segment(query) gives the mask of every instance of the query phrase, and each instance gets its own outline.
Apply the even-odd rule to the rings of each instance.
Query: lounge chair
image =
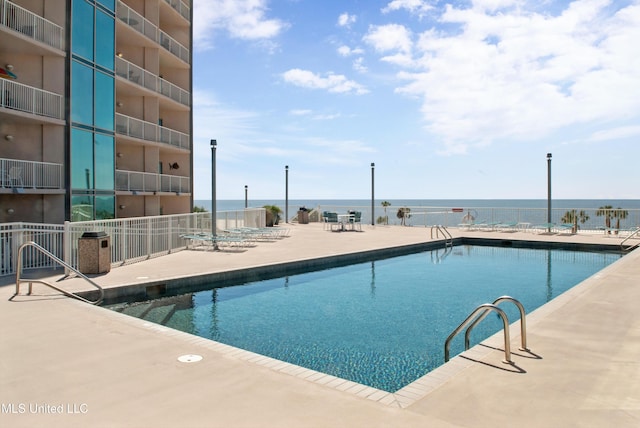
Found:
[[[503,223],[499,223],[495,225],[495,230],[498,230],[506,232],[516,232],[518,229],[518,223],[516,222],[507,222]]]
[[[536,233],[546,233],[544,232],[551,233],[555,233],[554,231],[556,224],[554,223],[541,223],[543,224],[539,224],[531,226],[530,229],[534,230],[535,231],[539,231]]]

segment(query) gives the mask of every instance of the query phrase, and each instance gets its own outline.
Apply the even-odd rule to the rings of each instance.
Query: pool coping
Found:
[[[182,340],[191,345],[199,346],[225,356],[261,366],[272,370],[391,407],[407,408],[428,395],[468,368],[472,367],[497,350],[504,352],[503,331],[497,332],[395,392],[386,391],[229,345],[114,311],[100,306],[120,321],[142,328],[150,332]],[[280,277],[310,269],[318,270],[369,261],[373,257],[381,259],[435,249],[445,248],[445,240],[428,242],[299,260],[212,273],[106,288],[104,299],[118,297],[154,298],[158,296],[149,296],[149,289],[154,294],[158,285],[167,285],[166,290],[179,294],[188,290],[194,292],[209,289],[212,281],[236,281],[241,278],[246,282],[265,279],[265,276]],[[543,249],[548,248],[581,251],[606,251],[619,252],[619,245],[595,243],[583,243],[476,237],[458,237],[453,239],[453,246],[466,245]],[[580,295],[593,285],[592,278],[597,278],[619,262],[622,258],[592,275],[526,315],[527,327],[535,326],[537,322]],[[509,324],[511,342],[520,338],[520,319]],[[94,291],[76,293],[90,298]],[[184,282],[175,288],[170,286],[171,281]],[[520,349],[514,352],[525,353],[530,351]]]

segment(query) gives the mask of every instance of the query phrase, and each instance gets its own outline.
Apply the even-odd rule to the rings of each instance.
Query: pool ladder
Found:
[[[432,226],[431,227],[431,239],[434,239],[434,234],[436,239],[440,239],[440,233],[443,233],[442,234],[445,239],[445,247],[452,247],[453,245],[453,238],[449,231],[447,230],[445,226],[441,225],[434,225]],[[435,235],[434,233],[435,230]]]
[[[620,245],[622,251],[630,251],[639,246],[640,246],[640,243],[635,243],[635,244],[628,247],[625,247],[624,245],[626,241],[634,237],[638,237],[640,234],[640,227],[639,227],[634,231],[621,242]]]
[[[496,305],[504,301],[509,301],[515,304],[519,310],[521,323],[521,346],[519,349],[523,351],[528,351],[526,339],[526,325],[525,310],[522,304],[517,300],[509,296],[501,296],[492,303],[483,304],[477,307],[449,336],[446,340],[444,349],[445,357],[445,362],[449,361],[449,348],[451,340],[468,325],[469,325],[465,333],[465,350],[468,350],[470,345],[470,334],[474,327],[478,324],[492,311],[497,313],[503,322],[505,358],[503,362],[509,364],[513,364],[511,359],[510,344],[509,325],[508,318],[505,312]]]
[[[16,291],[13,297],[19,295],[21,282],[29,282],[28,292],[29,296],[32,292],[32,287],[33,283],[39,283],[47,286],[69,297],[77,299],[90,304],[98,305],[103,301],[104,295],[104,289],[73,267],[57,257],[53,254],[35,242],[31,241],[20,246],[17,256],[16,279]],[[22,255],[25,248],[32,247],[58,264],[72,271],[80,277],[98,289],[100,293],[99,297],[96,301],[92,301],[78,295],[65,290],[57,286],[43,280],[35,279],[21,279],[22,265]]]

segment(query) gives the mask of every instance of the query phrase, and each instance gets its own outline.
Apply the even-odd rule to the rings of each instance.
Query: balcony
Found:
[[[5,194],[9,191],[16,193],[25,193],[25,190],[34,189],[37,191],[29,191],[29,193],[41,193],[40,190],[48,192],[55,191],[64,192],[64,186],[63,165],[55,163],[29,161],[10,159],[0,159],[0,188]]]
[[[184,18],[187,20],[190,20],[190,7],[182,1],[180,0],[166,0],[164,1],[168,4],[175,10]]]
[[[0,0],[0,25],[7,27],[21,34],[26,37],[42,43],[59,50],[65,50],[65,38],[64,29],[60,26],[37,15],[7,0]]]
[[[191,148],[189,135],[175,130],[120,114],[116,114],[116,133],[148,141],[158,142],[170,145],[174,147],[187,150]]]
[[[190,181],[189,177],[185,177],[172,175],[141,172],[116,170],[116,191],[146,192],[151,193],[163,192],[170,193],[190,193]]]
[[[173,84],[142,68],[119,57],[116,57],[116,75],[136,84],[146,88],[157,93],[165,96],[189,108],[190,104],[190,93],[187,91]]]
[[[5,79],[0,79],[0,107],[11,109],[35,115],[64,120],[64,114],[63,97],[57,94],[39,89],[9,80]]]
[[[178,58],[190,65],[190,53],[189,49],[185,47],[148,20],[120,1],[117,2],[117,18],[139,33],[142,34],[156,43],[160,44],[164,48]]]

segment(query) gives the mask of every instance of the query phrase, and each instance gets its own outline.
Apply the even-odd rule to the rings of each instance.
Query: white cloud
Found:
[[[338,17],[338,21],[337,25],[341,27],[350,27],[350,25],[356,22],[357,18],[355,15],[351,15],[348,13],[343,13]]]
[[[463,153],[471,146],[483,146],[497,140],[530,140],[542,138],[562,129],[576,129],[585,124],[637,120],[640,102],[640,44],[634,42],[640,39],[640,4],[629,5],[612,14],[611,2],[606,0],[578,0],[571,3],[565,10],[555,14],[540,14],[522,9],[522,1],[476,0],[473,7],[465,9],[448,6],[439,21],[454,29],[449,35],[432,29],[422,33],[416,43],[412,45],[408,30],[398,26],[373,27],[364,39],[383,54],[380,59],[404,67],[397,77],[406,81],[398,92],[422,99],[422,112],[428,129],[445,143],[447,152]],[[500,7],[500,14],[491,12]]]
[[[297,116],[304,116],[312,114],[312,110],[306,109],[295,109],[288,112],[292,115]]]
[[[229,37],[247,40],[266,40],[274,38],[287,28],[288,24],[278,19],[268,18],[267,0],[194,0],[194,30],[193,35],[194,45],[199,49],[205,49],[211,47],[214,33],[218,31],[224,31],[228,33]]]
[[[382,13],[387,13],[404,9],[408,11],[412,14],[418,15],[419,17],[423,17],[428,12],[435,8],[426,1],[422,0],[393,0],[385,7],[381,9]],[[500,0],[493,0],[498,1]]]
[[[354,93],[359,95],[368,93],[368,90],[357,82],[349,80],[343,75],[337,75],[329,72],[325,78],[308,70],[296,69],[291,69],[283,74],[283,79],[287,82],[297,86],[312,89],[324,89],[334,93]]]
[[[363,49],[359,48],[355,48],[353,49],[345,45],[341,45],[337,50],[338,54],[341,56],[346,57],[356,55],[361,55],[364,53]]]
[[[589,138],[589,141],[594,142],[608,142],[616,140],[632,138],[636,138],[640,137],[640,126],[634,125],[636,126],[629,126],[619,127],[611,129],[602,130],[595,133]]]
[[[363,40],[380,52],[399,51],[407,53],[411,51],[412,43],[410,30],[403,26],[398,24],[386,24],[388,25],[374,26],[370,26],[368,33],[364,36]]]
[[[364,73],[368,72],[368,68],[364,64],[364,58],[360,57],[353,60],[353,69],[357,71],[357,72]]]

